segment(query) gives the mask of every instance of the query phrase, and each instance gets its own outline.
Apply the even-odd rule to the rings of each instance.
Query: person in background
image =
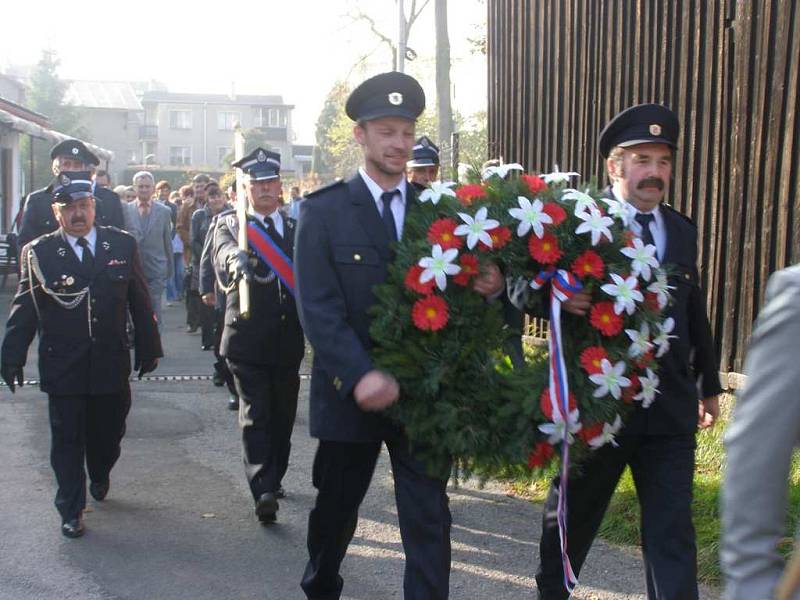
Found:
[[[170,306],[175,302],[181,301],[183,294],[183,280],[185,272],[183,258],[183,243],[176,229],[177,214],[181,200],[180,193],[176,190],[171,192],[165,204],[172,210],[172,237],[173,259],[174,265],[173,276],[168,280],[166,290],[167,305]]]
[[[439,149],[427,136],[421,136],[416,142],[413,148],[413,158],[406,163],[408,180],[414,185],[418,192],[423,190],[429,185],[431,181],[435,181],[438,177],[440,165]]]
[[[286,212],[289,217],[295,220],[299,219],[300,205],[304,198],[301,194],[299,186],[292,186],[290,189],[290,201],[287,207]]]
[[[110,174],[106,170],[100,169],[94,170],[93,179],[95,187],[99,187],[111,189],[111,181]]]
[[[205,207],[206,201],[206,186],[210,181],[210,177],[204,173],[199,173],[193,177],[191,185],[193,201],[189,203],[184,202],[179,213],[176,227],[184,242],[184,258],[187,268],[187,284],[185,288],[185,295],[187,315],[187,333],[195,333],[201,325],[200,316],[202,308],[202,303],[198,293],[197,280],[193,271],[195,263],[193,256],[195,246],[191,237],[191,224],[194,213],[199,209]],[[202,251],[202,240],[198,249]]]
[[[130,203],[135,202],[137,198],[137,194],[134,186],[130,185],[125,187],[125,194],[123,200],[126,203]]]

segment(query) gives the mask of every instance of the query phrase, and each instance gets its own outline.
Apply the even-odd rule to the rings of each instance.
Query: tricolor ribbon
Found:
[[[549,392],[554,423],[561,419],[564,427],[561,448],[561,473],[557,511],[562,563],[565,589],[571,594],[578,582],[571,566],[567,550],[567,495],[569,468],[570,422],[569,397],[569,386],[563,353],[561,323],[561,304],[573,296],[583,288],[580,282],[572,273],[562,269],[557,270],[552,266],[538,274],[530,284],[533,289],[540,289],[549,281],[551,285],[549,352]]]
[[[292,260],[289,258],[267,232],[252,221],[248,221],[247,226],[247,231],[248,245],[256,254],[280,279],[292,295],[295,296],[295,288],[293,266]]]

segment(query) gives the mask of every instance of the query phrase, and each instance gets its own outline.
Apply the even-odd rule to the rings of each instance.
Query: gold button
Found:
[[[685,273],[684,275],[685,279],[689,280],[691,277],[689,273]]]
[[[281,320],[284,321],[286,320],[286,315],[281,315]]]
[[[354,254],[353,258],[354,258],[355,261],[360,261],[362,257],[361,256],[360,254]]]

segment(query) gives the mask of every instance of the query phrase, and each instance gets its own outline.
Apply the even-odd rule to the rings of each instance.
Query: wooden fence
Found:
[[[599,130],[621,109],[640,102],[661,102],[675,109],[681,121],[681,132],[669,202],[694,220],[700,231],[700,271],[708,297],[709,313],[720,352],[722,371],[741,371],[746,345],[770,272],[800,260],[800,196],[797,189],[800,172],[800,81],[800,1],[790,0],[488,0],[489,124],[490,154],[538,171],[549,171],[555,164],[604,181],[604,169],[596,149]]]

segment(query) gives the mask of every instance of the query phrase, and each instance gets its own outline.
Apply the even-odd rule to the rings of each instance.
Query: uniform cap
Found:
[[[347,116],[354,121],[367,121],[384,117],[399,117],[415,121],[423,111],[425,107],[425,94],[419,83],[412,77],[401,72],[390,72],[377,75],[361,83],[349,96],[345,107]]]
[[[416,142],[413,148],[413,158],[407,162],[407,167],[411,168],[416,167],[437,166],[440,164],[439,149],[427,136],[421,136]]]
[[[55,145],[51,150],[50,156],[52,160],[58,157],[63,156],[81,160],[85,164],[90,164],[95,166],[99,165],[99,160],[92,152],[88,150],[84,143],[76,139],[67,139]]]
[[[249,177],[251,181],[258,181],[275,179],[280,176],[280,154],[276,152],[258,147],[246,156],[231,164],[232,166],[240,169]]]
[[[93,197],[91,176],[90,172],[86,171],[79,172],[61,172],[57,177],[52,189],[52,201],[67,204],[84,198]]]
[[[679,122],[676,114],[667,107],[659,104],[641,104],[623,110],[611,120],[600,134],[598,144],[600,153],[605,159],[615,146],[627,147],[647,143],[662,143],[676,149],[679,130]]]

